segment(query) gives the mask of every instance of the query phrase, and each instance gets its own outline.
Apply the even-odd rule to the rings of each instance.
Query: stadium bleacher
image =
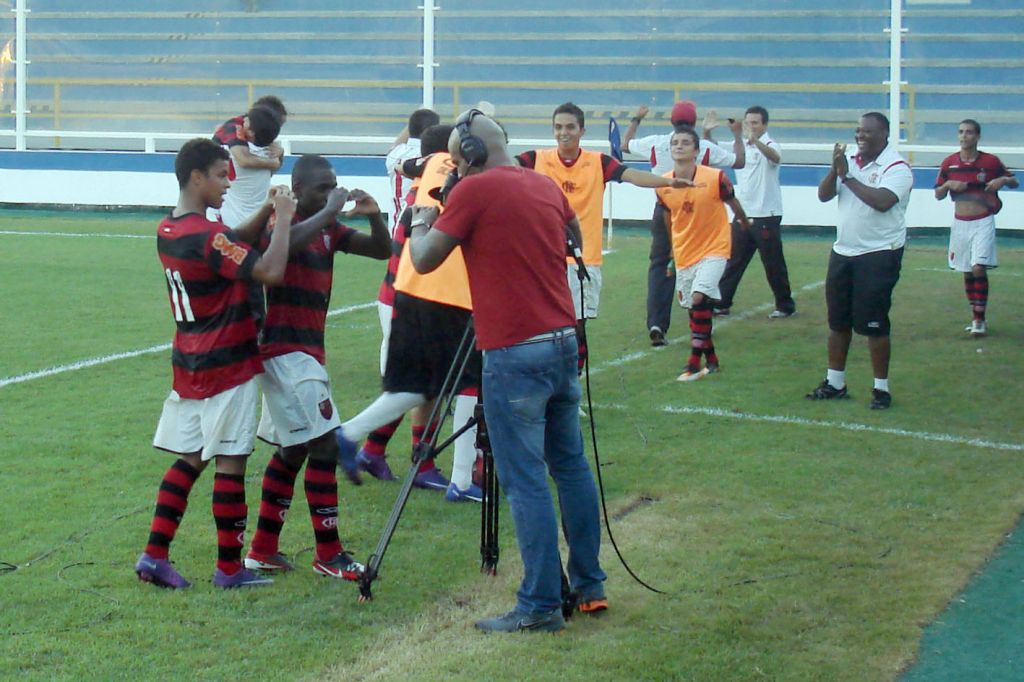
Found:
[[[447,1],[436,15],[435,107],[446,115],[484,98],[496,104],[513,137],[547,137],[550,110],[567,99],[579,103],[591,117],[628,116],[640,103],[653,107],[650,125],[659,125],[676,97],[693,97],[702,108],[739,113],[755,101],[770,108],[776,133],[802,142],[826,142],[847,134],[858,113],[869,109],[888,110],[889,46],[889,3],[879,0],[855,5],[839,0],[795,0],[775,9],[750,0],[741,0],[722,10],[679,9],[667,2],[639,2],[627,9],[610,0],[567,3],[556,10],[540,0],[525,0],[501,9],[481,9],[481,2]],[[389,135],[422,100],[422,13],[417,2],[376,1],[371,9],[346,9],[333,1],[150,1],[141,12],[114,0],[83,3],[66,0],[31,0],[28,27],[30,127],[49,130],[204,131],[242,110],[253,97],[270,91],[281,95],[293,111],[287,133],[310,135]],[[908,0],[903,19],[903,140],[920,144],[949,144],[950,124],[969,114],[985,121],[986,143],[1011,145],[1024,91],[1024,12],[1018,0],[984,0],[953,7]],[[13,127],[5,110],[0,128]]]

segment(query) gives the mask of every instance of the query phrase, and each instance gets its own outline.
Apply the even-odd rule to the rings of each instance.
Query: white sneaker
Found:
[[[969,326],[964,330],[970,333],[972,337],[981,337],[987,335],[987,326],[985,320],[973,320],[970,326]]]
[[[700,380],[710,373],[708,368],[705,367],[699,370],[694,371],[687,368],[683,373],[678,376],[676,380],[680,382],[690,382]]]

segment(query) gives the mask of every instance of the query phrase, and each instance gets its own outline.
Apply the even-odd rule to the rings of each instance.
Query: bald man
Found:
[[[555,479],[569,551],[568,572],[571,588],[579,594],[581,611],[592,614],[608,608],[603,585],[606,576],[599,563],[600,528],[597,491],[584,452],[578,414],[581,391],[577,375],[576,317],[565,274],[566,235],[569,230],[579,239],[579,223],[565,196],[551,179],[519,166],[507,150],[504,133],[496,123],[475,109],[461,115],[448,146],[462,179],[449,193],[443,216],[434,208],[414,206],[410,250],[414,268],[423,273],[437,268],[457,245],[461,245],[469,277],[478,347],[484,352],[483,387],[484,407],[497,473],[510,504],[524,570],[515,608],[504,615],[475,623],[484,632],[555,631],[563,629],[558,524],[546,474]]]

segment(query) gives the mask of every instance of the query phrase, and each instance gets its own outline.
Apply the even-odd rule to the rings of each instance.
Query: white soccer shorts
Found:
[[[249,381],[205,399],[183,399],[173,389],[165,402],[153,441],[153,447],[179,454],[188,454],[201,451],[201,459],[206,462],[216,456],[249,456],[253,451],[256,428],[256,416],[257,385],[253,378]]]
[[[265,371],[257,379],[263,392],[262,411],[257,432],[258,438],[272,444],[286,447],[304,444],[339,427],[340,423],[336,407],[331,396],[329,378],[324,366],[311,356],[302,352],[294,352],[264,360]]]
[[[998,266],[996,250],[994,216],[990,215],[974,220],[966,220],[954,219],[951,229],[948,256],[948,263],[950,268],[959,272],[970,272],[975,264],[990,268]]]
[[[679,303],[683,308],[691,308],[693,293],[699,292],[713,300],[719,300],[722,296],[718,285],[725,270],[727,259],[719,256],[709,256],[688,267],[677,269],[676,278],[676,286]]]

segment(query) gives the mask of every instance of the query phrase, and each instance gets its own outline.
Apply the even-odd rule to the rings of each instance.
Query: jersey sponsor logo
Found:
[[[213,247],[223,256],[238,265],[242,265],[247,253],[246,249],[239,245],[234,243],[223,233],[218,233],[214,238],[213,243]]]
[[[561,183],[561,188],[564,194],[571,194],[576,192],[578,188],[577,184],[570,180],[566,180]]]
[[[333,414],[333,406],[330,397],[320,402],[318,406],[320,413],[324,419],[330,419]]]

